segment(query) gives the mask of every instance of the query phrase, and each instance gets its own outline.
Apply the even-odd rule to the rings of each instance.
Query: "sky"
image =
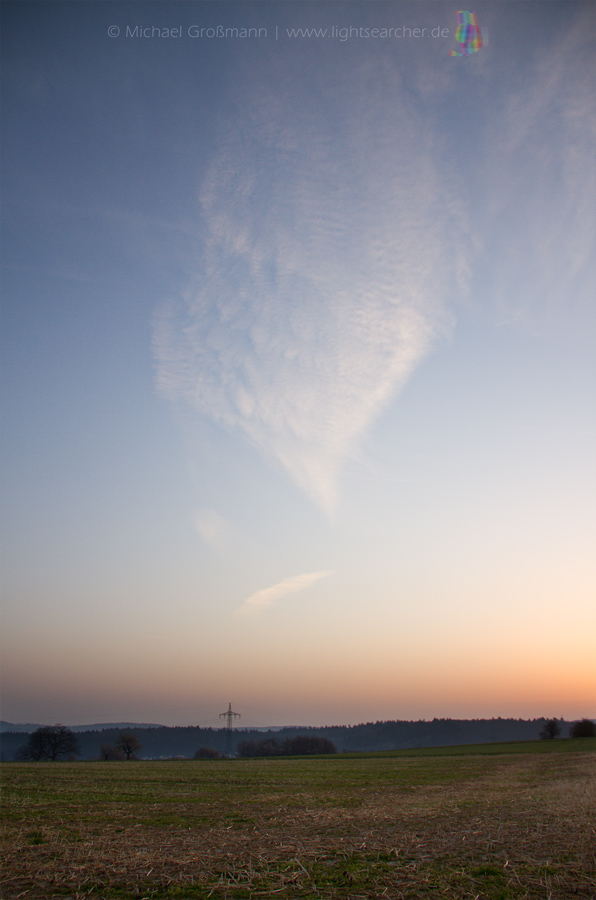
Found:
[[[391,719],[596,717],[596,327],[594,2],[476,2],[467,32],[451,2],[193,2],[9,2],[3,3],[2,316],[2,718],[12,722],[81,724],[120,721],[215,726],[230,702],[241,726],[346,724]]]

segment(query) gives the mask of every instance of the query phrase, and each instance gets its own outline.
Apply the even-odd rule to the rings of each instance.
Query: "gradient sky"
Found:
[[[596,5],[592,2],[476,3],[485,44],[475,55],[454,56],[457,4],[446,2],[90,2],[8,2],[3,5],[3,516],[2,719],[77,724],[125,720],[215,726],[230,700],[243,725],[313,724],[438,717],[596,717],[595,114]],[[216,27],[263,29],[259,38],[191,36]],[[426,28],[421,36],[369,37],[355,29]],[[328,29],[325,37],[291,37],[293,28]],[[135,26],[160,30],[146,38]]]

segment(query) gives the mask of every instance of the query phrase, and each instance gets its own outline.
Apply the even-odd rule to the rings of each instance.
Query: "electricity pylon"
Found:
[[[228,710],[220,714],[220,718],[225,717],[227,721],[226,726],[226,756],[229,757],[232,755],[232,745],[233,719],[236,717],[241,718],[240,714],[232,711],[231,703],[230,701]]]

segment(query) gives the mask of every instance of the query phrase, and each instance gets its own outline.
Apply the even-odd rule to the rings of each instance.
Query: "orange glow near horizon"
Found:
[[[596,679],[590,658],[573,647],[560,648],[557,654],[496,645],[475,649],[434,647],[426,660],[418,652],[384,646],[342,654],[337,646],[330,646],[325,656],[280,643],[268,649],[248,650],[232,659],[214,651],[178,654],[174,663],[169,653],[143,655],[133,647],[106,657],[102,647],[61,648],[40,653],[34,662],[11,658],[10,652],[4,654],[4,687],[22,701],[24,711],[31,707],[29,697],[36,696],[33,711],[24,715],[37,721],[45,708],[51,721],[67,719],[73,725],[77,716],[95,721],[144,717],[154,709],[164,724],[190,724],[197,718],[193,710],[232,700],[234,705],[269,710],[274,717],[283,712],[317,724],[328,721],[338,724],[380,719],[469,718],[561,716],[570,719],[595,716]],[[6,709],[4,719],[18,713]]]

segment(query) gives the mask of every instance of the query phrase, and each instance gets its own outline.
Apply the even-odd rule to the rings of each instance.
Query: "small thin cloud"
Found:
[[[258,614],[273,606],[279,599],[287,595],[300,592],[308,588],[318,581],[335,574],[334,570],[326,570],[289,577],[270,587],[258,591],[249,596],[238,609],[239,614]]]
[[[213,509],[203,508],[195,514],[194,523],[196,530],[204,542],[215,549],[220,551],[225,548],[228,529],[227,520]]]

